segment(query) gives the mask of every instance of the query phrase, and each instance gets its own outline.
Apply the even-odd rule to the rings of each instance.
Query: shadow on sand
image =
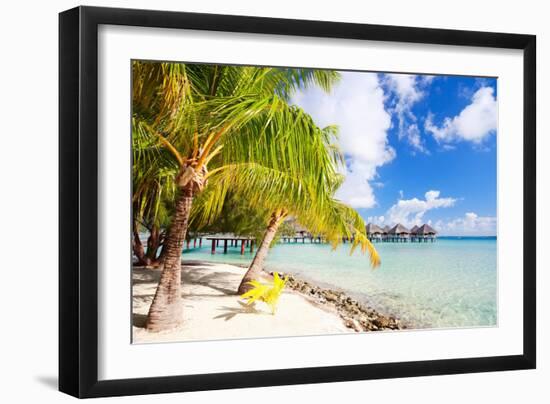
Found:
[[[192,285],[199,285],[206,288],[211,289],[214,293],[188,294],[182,294],[182,296],[187,298],[217,296],[223,295],[228,296],[238,296],[236,289],[238,285],[236,282],[235,275],[227,272],[219,271],[212,271],[216,264],[200,262],[186,262],[182,263],[181,280],[181,284]],[[149,284],[156,287],[160,279],[161,270],[141,267],[134,267],[132,271],[132,285]],[[222,319],[226,321],[230,320],[239,314],[266,314],[254,308],[254,305],[248,305],[242,302],[237,302],[241,307],[233,307],[225,306],[218,309],[224,312],[213,318],[217,319]],[[132,320],[133,327],[144,328],[147,316],[143,314],[133,313]],[[151,295],[133,295],[134,299],[152,300],[153,294]]]
[[[133,327],[134,326],[140,328],[145,328],[146,321],[147,317],[147,315],[143,314],[133,313],[132,320]]]
[[[212,318],[216,319],[222,319],[228,321],[232,319],[239,314],[268,314],[264,312],[257,310],[254,304],[249,305],[243,302],[238,301],[237,303],[241,306],[239,307],[232,307],[226,306],[220,307],[219,311],[223,311],[225,312]]]
[[[234,284],[234,278],[231,273],[217,271],[213,273],[211,268],[216,266],[215,264],[205,263],[197,263],[191,262],[182,264],[181,279],[181,284],[192,284],[199,285],[213,289],[227,295],[237,295],[236,288]],[[132,280],[133,285],[145,284],[149,283],[158,284],[160,277],[161,271],[157,269],[151,269],[140,267],[133,267]]]

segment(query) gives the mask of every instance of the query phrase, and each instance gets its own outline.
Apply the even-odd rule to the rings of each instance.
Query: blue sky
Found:
[[[336,195],[357,209],[366,220],[384,225],[392,225],[398,222],[410,227],[416,224],[429,223],[443,235],[496,235],[496,162],[497,132],[497,79],[488,78],[369,73],[365,72],[342,72],[341,82],[328,94],[314,87],[299,91],[292,101],[311,114],[320,127],[335,123],[339,128],[339,144],[346,157],[346,167],[342,169],[347,179]]]

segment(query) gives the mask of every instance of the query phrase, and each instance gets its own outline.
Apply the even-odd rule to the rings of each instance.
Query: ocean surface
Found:
[[[292,274],[321,286],[342,290],[366,304],[384,313],[396,316],[413,328],[435,328],[493,326],[497,325],[497,238],[439,238],[435,243],[374,243],[383,262],[377,270],[370,269],[368,257],[358,250],[350,257],[348,244],[342,245],[334,252],[329,245],[304,243],[277,244],[269,253],[265,269]],[[210,254],[210,241],[203,240],[203,248],[184,250],[183,259],[245,264],[250,263],[252,257],[248,250],[244,256],[240,256],[240,247],[229,248],[228,254],[224,254],[220,244],[215,255]]]

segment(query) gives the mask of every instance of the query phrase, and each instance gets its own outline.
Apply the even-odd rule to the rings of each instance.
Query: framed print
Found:
[[[525,35],[157,11],[80,7],[60,13],[60,328],[59,389],[78,398],[523,369],[534,369],[536,361],[535,74],[536,37]]]

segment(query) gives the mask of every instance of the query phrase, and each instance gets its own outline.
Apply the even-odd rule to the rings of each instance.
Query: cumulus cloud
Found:
[[[412,110],[413,106],[426,95],[424,88],[430,84],[433,80],[435,76],[422,76],[403,74],[385,74],[383,80],[384,84],[393,98],[392,108],[391,111],[396,115],[398,123],[398,136],[400,140],[406,138],[409,144],[415,151],[424,153],[428,152],[420,135],[419,129],[416,123],[417,119]]]
[[[471,103],[467,106],[457,115],[451,118],[447,116],[440,127],[433,123],[433,115],[429,114],[425,121],[424,129],[432,134],[435,140],[441,143],[448,143],[462,141],[469,141],[478,144],[495,132],[497,127],[497,103],[492,87],[482,87],[474,93],[471,99]]]
[[[479,216],[473,212],[468,212],[462,217],[446,221],[437,221],[434,226],[441,234],[453,236],[453,235],[468,236],[492,236],[496,235],[497,221],[496,217],[490,216]]]
[[[355,208],[369,208],[375,206],[376,200],[371,183],[377,179],[377,168],[393,160],[395,156],[395,150],[388,144],[387,133],[391,125],[391,115],[384,107],[385,96],[377,74],[371,73],[361,73],[343,72],[341,82],[333,89],[329,95],[314,87],[298,92],[293,98],[292,102],[301,107],[313,117],[318,126],[324,126],[334,124],[339,126],[339,144],[346,157],[346,163],[345,172],[346,180],[337,193],[338,197]]]
[[[408,199],[403,199],[403,194],[395,204],[390,207],[384,215],[374,216],[369,216],[366,221],[381,226],[389,225],[390,226],[400,223],[409,228],[427,223],[435,228],[440,235],[457,236],[492,236],[496,235],[497,223],[497,218],[492,216],[480,216],[473,212],[467,212],[464,216],[447,220],[439,220],[434,223],[429,219],[426,218],[426,213],[433,209],[453,207],[458,199],[449,197],[440,197],[440,191],[434,190],[426,192],[423,199],[416,198]]]
[[[392,224],[401,223],[407,227],[411,227],[415,225],[421,225],[424,220],[424,215],[430,210],[440,208],[450,207],[454,205],[457,199],[448,197],[440,198],[440,191],[435,190],[431,190],[427,192],[426,191],[424,200],[416,198],[408,199],[401,199],[388,210],[386,214],[386,221]]]
[[[429,211],[434,209],[443,208],[454,206],[457,199],[449,197],[440,197],[440,191],[436,190],[431,190],[426,192],[423,199],[414,198],[410,199],[404,199],[402,194],[399,200],[389,208],[385,215],[381,216],[374,216],[368,217],[367,221],[381,225],[388,225],[392,226],[398,223],[400,223],[407,227],[411,227],[415,225],[420,225],[426,222],[431,225],[431,221],[426,221],[424,215]]]
[[[371,216],[367,217],[366,222],[368,223],[372,223],[382,226],[386,225],[385,215],[381,215],[379,216]]]

